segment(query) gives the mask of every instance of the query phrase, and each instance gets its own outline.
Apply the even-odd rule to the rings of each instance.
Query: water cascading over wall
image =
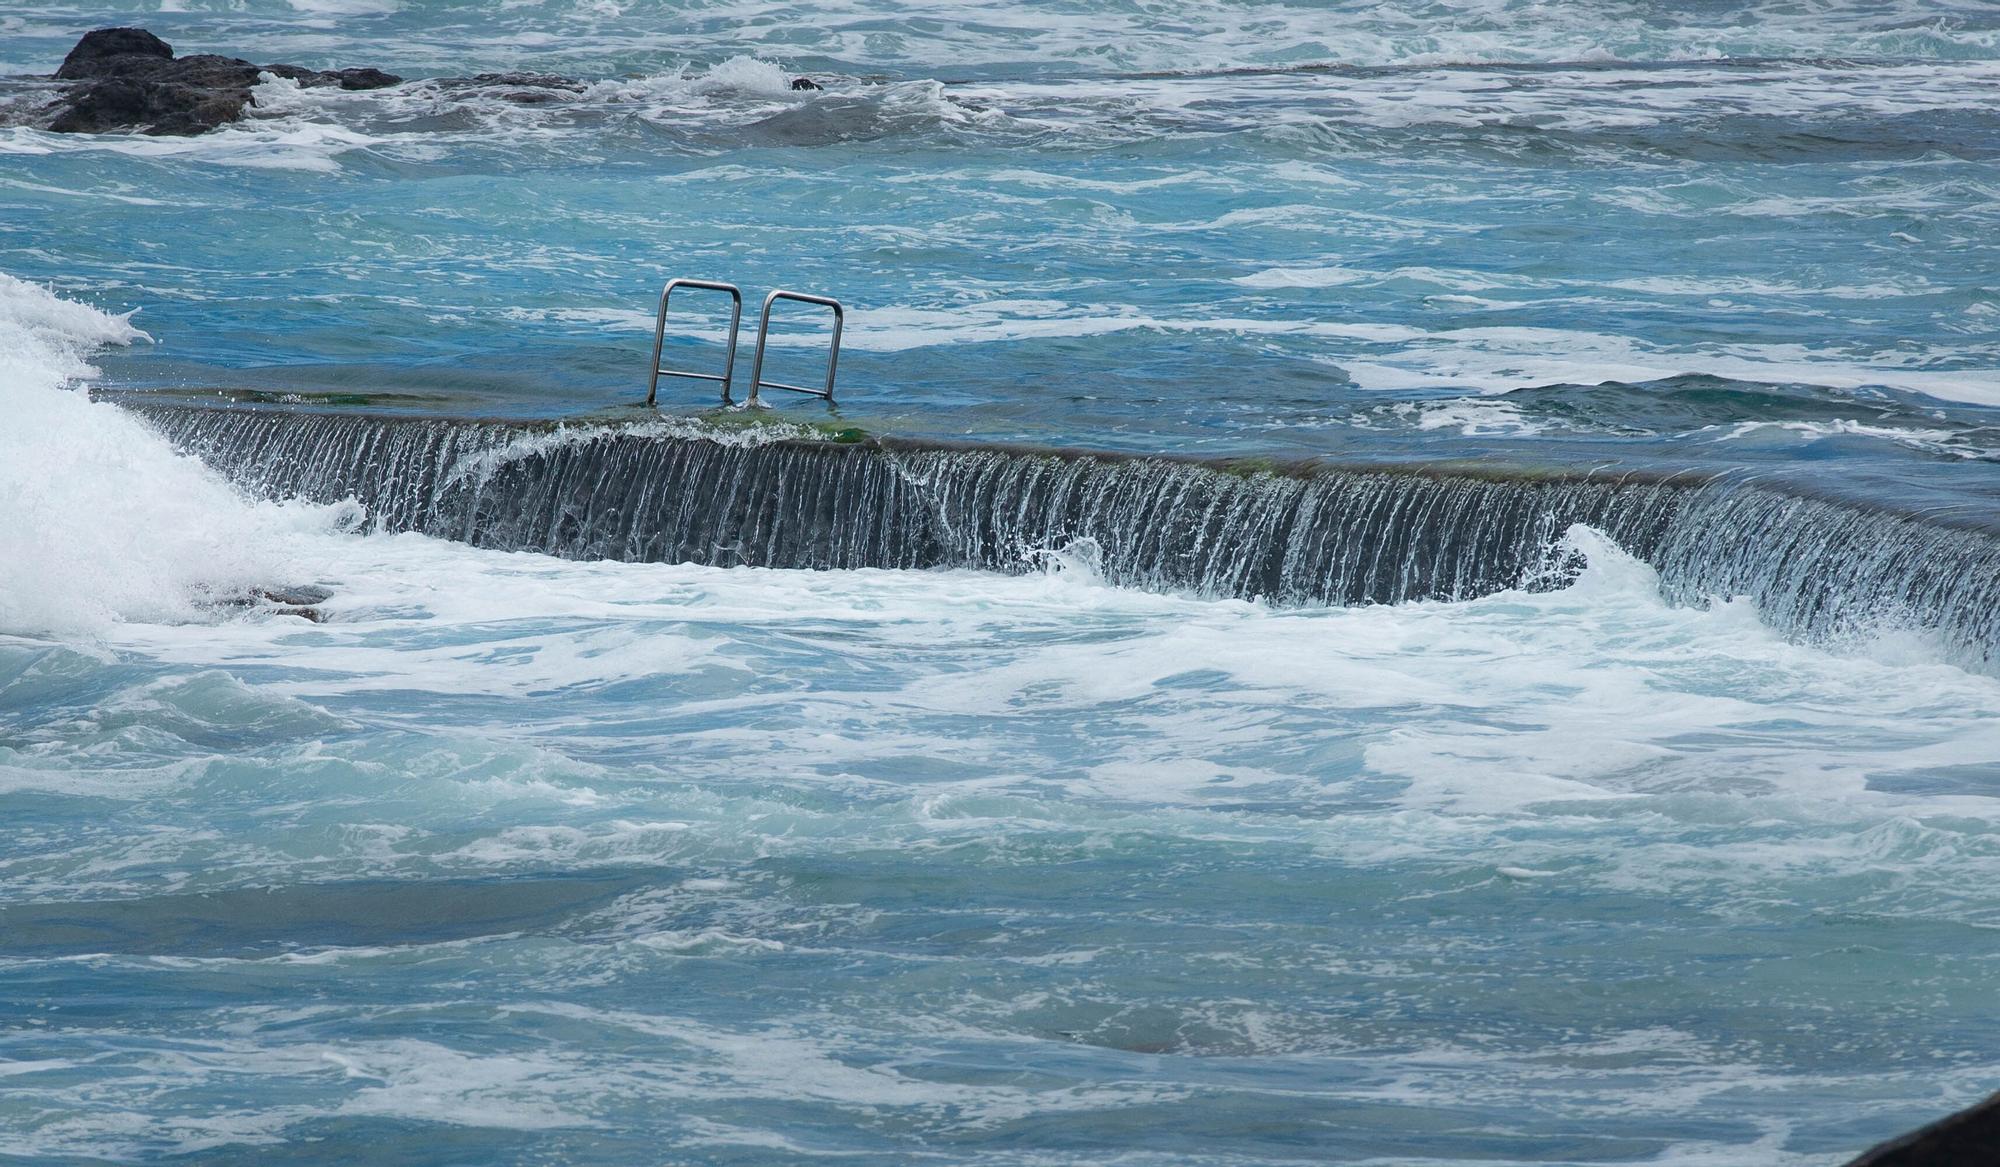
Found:
[[[2000,657],[2000,537],[1863,507],[1707,478],[1312,466],[1269,469],[1053,450],[719,433],[676,422],[567,426],[144,404],[136,407],[176,443],[266,496],[360,500],[377,530],[415,531],[489,547],[586,558],[811,568],[1031,568],[1046,550],[1087,547],[1109,583],[1301,605],[1467,599],[1510,587],[1558,585],[1570,570],[1555,545],[1573,523],[1591,525],[1660,570],[1663,592],[1680,603],[1748,595],[1768,622],[1800,640],[1832,641],[1894,626],[1926,629],[1954,659],[1989,670]]]

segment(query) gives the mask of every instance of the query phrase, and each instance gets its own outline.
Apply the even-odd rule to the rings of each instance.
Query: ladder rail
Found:
[[[753,407],[760,406],[759,391],[766,387],[820,397],[832,405],[838,357],[844,324],[844,308],[838,300],[830,297],[779,289],[767,294],[760,315],[758,338],[753,357],[750,387],[747,404]],[[833,314],[833,326],[824,386],[818,389],[764,380],[762,372],[773,307],[780,299],[830,308]]]
[[[731,392],[743,303],[741,290],[736,285],[725,282],[676,277],[667,282],[661,294],[658,309],[648,394],[646,404],[652,407],[656,402],[658,380],[663,376],[718,382],[721,386],[721,400],[724,405],[732,404]],[[724,371],[720,375],[665,368],[661,365],[665,331],[670,299],[676,287],[725,292],[732,298],[732,311]],[[760,339],[758,352],[761,357],[762,343]],[[767,318],[769,305],[767,300],[766,307]],[[752,400],[756,397],[753,387]]]

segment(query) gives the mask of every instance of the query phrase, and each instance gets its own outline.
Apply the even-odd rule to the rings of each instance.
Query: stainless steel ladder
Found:
[[[742,309],[742,295],[739,288],[729,283],[675,277],[667,282],[660,296],[651,366],[652,371],[646,405],[655,405],[659,377],[666,376],[720,382],[722,402],[726,405],[732,401],[730,392]],[[661,362],[667,315],[671,296],[677,287],[726,292],[732,299],[732,312],[725,367],[721,375],[663,368]]]
[[[834,388],[839,350],[844,323],[844,309],[840,302],[833,298],[783,290],[774,290],[765,298],[760,316],[759,334],[752,365],[752,385],[748,402],[752,406],[759,405],[759,389],[767,387],[821,397],[831,405],[834,400]],[[770,319],[773,306],[778,300],[788,300],[831,308],[833,315],[833,327],[823,389],[817,389],[764,380],[762,374],[766,346],[770,333]]]
[[[658,380],[664,376],[720,382],[722,404],[733,404],[731,391],[742,309],[742,294],[738,287],[730,283],[683,278],[669,279],[661,294],[657,317],[647,405],[655,405]],[[844,307],[837,299],[781,289],[770,292],[763,301],[752,367],[751,384],[746,404],[751,407],[761,407],[760,389],[771,388],[815,396],[833,404],[839,350],[844,326]],[[661,362],[670,297],[677,287],[726,292],[732,299],[732,313],[724,372],[719,375],[663,368]],[[773,307],[780,299],[830,308],[834,316],[824,386],[815,388],[765,380],[762,375]]]

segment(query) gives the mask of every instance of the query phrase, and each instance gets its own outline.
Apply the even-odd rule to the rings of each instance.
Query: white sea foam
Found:
[[[86,357],[96,347],[146,339],[125,315],[113,315],[57,296],[46,289],[0,274],[0,404],[9,420],[0,430],[0,632],[93,633],[115,620],[188,618],[205,598],[286,582],[276,540],[300,520],[300,513],[252,505],[199,462],[179,455],[139,421],[111,406],[92,402],[77,385],[94,373]]]
[[[1531,435],[1545,432],[1551,427],[1549,422],[1527,416],[1512,402],[1501,399],[1461,398],[1437,403],[1420,403],[1398,402],[1394,408],[1395,412],[1413,420],[1419,430],[1454,430],[1465,436],[1480,436],[1500,434]]]
[[[346,16],[381,16],[401,11],[404,0],[284,0],[289,6],[299,12],[317,15]]]
[[[1980,443],[1962,432],[1920,427],[1871,424],[1852,419],[1839,419],[1830,421],[1749,421],[1721,428],[1714,441],[1736,441],[1767,436],[1773,432],[1791,434],[1806,442],[1842,437],[1859,437],[1888,441],[1929,453],[1959,458],[1992,460],[2000,457],[2000,448]]]
[[[1368,273],[1335,266],[1287,266],[1267,269],[1236,278],[1233,282],[1254,288],[1315,288],[1339,286],[1367,278]]]
[[[1738,344],[1686,350],[1650,345],[1639,339],[1579,330],[1514,327],[1479,327],[1440,330],[1425,334],[1391,353],[1367,352],[1345,357],[1330,353],[1318,358],[1340,366],[1360,388],[1385,390],[1470,389],[1490,393],[1551,384],[1639,383],[1692,374],[1748,381],[1804,384],[1839,390],[1882,388],[1966,403],[2000,404],[2000,369],[1925,369],[1897,362],[1857,360],[1844,354],[1816,352],[1799,345]]]
[[[791,99],[794,95],[791,89],[791,78],[779,64],[746,55],[739,55],[730,58],[704,71],[692,80],[692,88],[698,92],[727,92],[774,98]]]
[[[806,572],[565,561],[485,552],[409,535],[334,543],[343,585],[326,607],[338,620],[304,642],[264,623],[194,630],[124,628],[120,641],[195,664],[226,644],[233,660],[313,665],[312,676],[274,686],[291,697],[425,690],[506,698],[699,675],[712,714],[757,697],[756,671],[719,688],[720,667],[825,636],[847,660],[896,659],[910,677],[884,695],[834,688],[812,703],[872,727],[864,739],[825,734],[816,716],[788,729],[767,719],[763,737],[847,768],[924,743],[927,732],[906,719],[953,718],[962,731],[1009,708],[1052,703],[1086,717],[1101,707],[1149,728],[1095,766],[1080,788],[1138,802],[1223,797],[1213,781],[1274,782],[1286,767],[1250,752],[1227,760],[1204,752],[1227,722],[1268,709],[1313,708],[1338,725],[1352,712],[1447,705],[1490,712],[1447,732],[1435,727],[1370,733],[1369,767],[1408,778],[1417,803],[1504,805],[1632,795],[1680,778],[1729,790],[1753,781],[1828,797],[1857,798],[1869,770],[2000,758],[2000,730],[1973,727],[2000,687],[1946,667],[1842,658],[1784,643],[1740,603],[1704,612],[1668,608],[1649,568],[1584,529],[1570,536],[1592,565],[1576,586],[1551,594],[1509,593],[1469,603],[1282,612],[1239,601],[1200,601],[1107,587],[1080,569],[1023,578],[970,573]],[[1769,716],[1761,702],[1791,691],[1816,695],[1789,716],[1816,726],[1866,754],[1802,767],[1794,754],[1686,752],[1690,737]],[[680,836],[633,819],[595,844],[588,833],[515,839],[535,855],[586,844],[610,857],[629,843]],[[1866,726],[1943,716],[1954,726],[1924,744],[1893,735],[1866,746]],[[462,629],[441,645],[377,646],[378,633],[416,634],[421,628]],[[1178,693],[1171,680],[1193,668],[1216,670],[1228,683]],[[1097,636],[1033,647],[1043,635],[1082,622]],[[1502,735],[1489,727],[1519,716],[1536,723]],[[1781,690],[1753,700],[1750,691],[1776,678]]]

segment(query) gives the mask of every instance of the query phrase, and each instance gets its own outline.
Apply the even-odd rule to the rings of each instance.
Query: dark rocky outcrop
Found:
[[[121,27],[95,30],[86,34],[65,58],[55,75],[57,80],[81,80],[105,77],[131,65],[126,59],[150,58],[163,61],[174,58],[171,46],[147,30]]]
[[[51,79],[62,86],[52,102],[16,103],[13,111],[0,109],[0,124],[22,120],[59,133],[138,132],[153,135],[195,135],[241,119],[254,104],[253,89],[267,72],[305,86],[365,90],[398,85],[404,79],[375,68],[312,69],[288,64],[259,65],[244,59],[210,54],[176,57],[172,46],[143,28],[100,28],[84,35]],[[585,82],[553,74],[510,72],[437,79],[435,86],[449,97],[497,99],[525,106],[573,101],[590,89]],[[797,77],[789,83],[794,91],[816,91],[823,87],[808,77]]]
[[[398,84],[401,78],[371,67],[323,71],[291,65],[258,65],[243,59],[206,54],[176,58],[170,45],[143,28],[108,28],[88,32],[70,52],[55,75],[55,80],[70,82],[47,115],[46,128],[56,132],[87,133],[134,131],[156,135],[193,135],[239,119],[253,102],[251,91],[265,72],[284,77],[304,86],[366,90]]]

